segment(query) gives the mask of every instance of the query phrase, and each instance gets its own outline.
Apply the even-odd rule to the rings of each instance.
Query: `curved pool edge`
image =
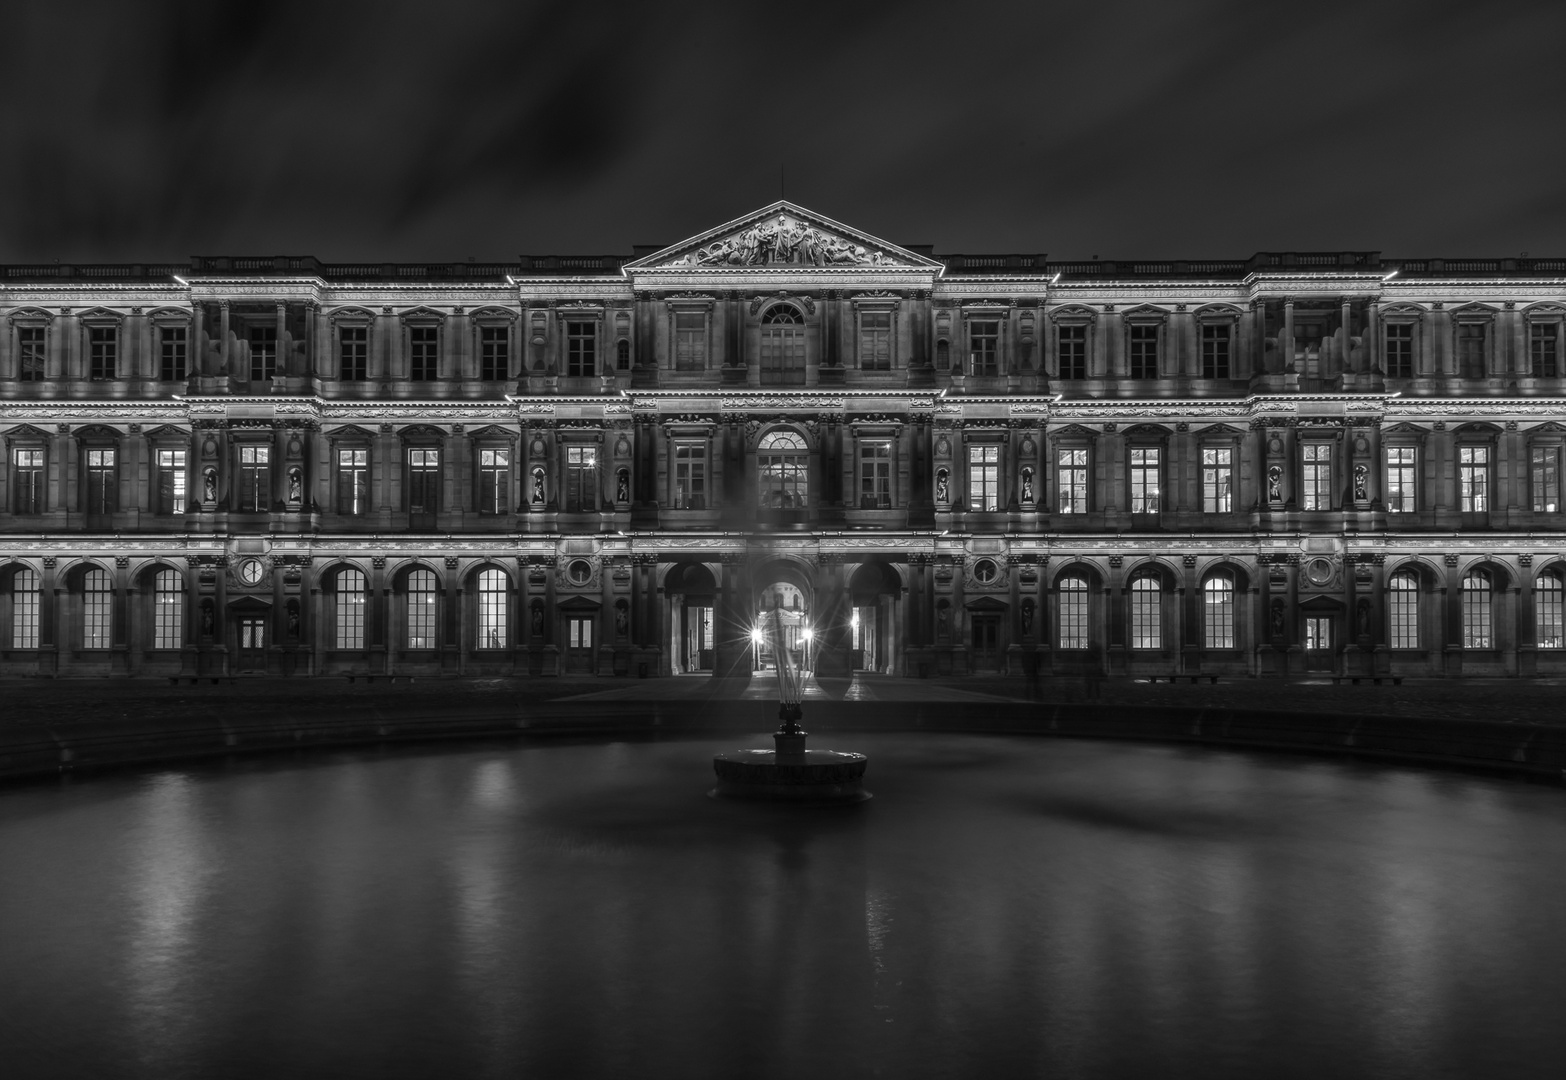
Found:
[[[812,730],[820,733],[922,731],[950,733],[1047,735],[1355,757],[1427,766],[1511,774],[1566,783],[1566,727],[1524,722],[1144,706],[1101,707],[1087,704],[994,701],[971,703],[811,702],[808,708]],[[698,734],[756,737],[768,731],[764,702],[680,702],[551,703],[504,713],[488,710],[432,716],[279,715],[265,720],[232,721],[220,716],[164,724],[127,726],[124,722],[73,723],[68,730],[30,721],[0,730],[0,781],[188,761],[193,759],[305,749],[506,737]]]

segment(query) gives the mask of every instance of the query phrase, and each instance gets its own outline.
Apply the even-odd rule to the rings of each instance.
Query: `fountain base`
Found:
[[[715,755],[713,762],[718,784],[709,794],[713,796],[789,802],[859,802],[871,797],[863,788],[863,778],[868,762],[865,754],[824,750],[803,750],[793,753],[780,753],[775,750],[741,750]]]

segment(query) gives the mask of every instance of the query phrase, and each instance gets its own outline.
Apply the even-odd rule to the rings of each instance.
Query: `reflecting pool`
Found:
[[[477,1077],[1566,1076],[1566,793],[1545,786],[1333,761],[1050,739],[859,735],[815,741],[868,752],[870,803],[820,809],[710,801],[711,755],[744,740],[485,745],[250,760],[0,791],[0,1073],[8,1077]]]

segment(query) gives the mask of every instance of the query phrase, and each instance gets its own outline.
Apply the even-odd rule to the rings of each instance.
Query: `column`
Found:
[[[220,317],[219,322],[220,343],[219,354],[219,374],[230,378],[234,375],[230,368],[230,355],[231,351],[230,336],[230,308],[229,301],[223,299],[219,304]]]
[[[292,353],[291,344],[288,339],[287,326],[287,304],[282,301],[276,301],[275,307],[276,365],[274,373],[275,385],[285,387],[287,378],[297,373],[290,370],[289,361]]]
[[[371,674],[390,673],[387,628],[388,585],[386,571],[386,556],[373,556],[372,561],[372,572],[369,583],[370,593],[367,615],[369,623],[366,636],[369,649],[369,670]]]
[[[1282,357],[1282,371],[1286,374],[1293,373],[1295,369],[1295,346],[1293,330],[1293,320],[1294,302],[1293,298],[1287,298],[1284,303],[1284,325],[1279,340],[1279,351]]]
[[[1523,553],[1518,556],[1518,579],[1519,585],[1516,604],[1516,629],[1517,675],[1530,678],[1537,674],[1537,655],[1536,578],[1532,569],[1533,557],[1532,553]]]

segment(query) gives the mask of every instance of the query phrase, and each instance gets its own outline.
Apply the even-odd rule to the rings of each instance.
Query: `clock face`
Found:
[[[246,585],[256,585],[264,575],[264,569],[260,561],[255,559],[247,559],[238,566],[238,574],[240,581]]]

